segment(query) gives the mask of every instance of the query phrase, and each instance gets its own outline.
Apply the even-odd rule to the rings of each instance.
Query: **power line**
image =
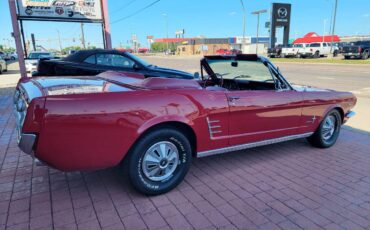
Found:
[[[139,13],[140,13],[145,10],[149,8],[157,3],[161,1],[162,0],[157,0],[148,5],[144,7],[129,15],[125,17],[123,17],[110,23],[110,24],[114,24],[118,22],[122,21],[131,17]]]
[[[114,14],[129,6],[133,3],[137,1],[138,0],[134,0],[130,1],[130,2],[126,4],[111,12],[111,14]]]

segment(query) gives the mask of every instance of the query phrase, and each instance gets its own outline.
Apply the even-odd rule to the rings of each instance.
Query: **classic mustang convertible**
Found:
[[[116,166],[121,163],[128,172],[133,186],[142,193],[153,195],[163,193],[172,189],[182,181],[188,170],[193,157],[202,157],[300,138],[306,138],[314,146],[327,149],[336,142],[342,124],[355,113],[351,111],[356,102],[355,95],[348,93],[291,85],[282,75],[278,69],[265,58],[254,55],[236,55],[234,56],[207,56],[201,60],[201,79],[146,78],[138,75],[132,76],[114,72],[106,72],[96,76],[76,77],[37,77],[21,79],[17,87],[14,98],[14,109],[16,113],[19,147],[24,151],[40,161],[63,171],[82,170],[91,170]]]

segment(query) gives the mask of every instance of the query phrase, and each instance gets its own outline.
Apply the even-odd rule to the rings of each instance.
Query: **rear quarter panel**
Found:
[[[313,132],[316,130],[327,113],[336,108],[344,115],[348,112],[355,106],[356,102],[356,97],[352,93],[331,91],[315,91],[309,92],[303,92],[304,98],[301,120],[301,132],[304,133],[309,132]]]
[[[218,94],[211,96],[203,90],[165,90],[142,90],[127,92],[75,95],[52,96],[46,99],[45,107],[46,111],[44,120],[37,143],[36,157],[54,167],[65,171],[97,169],[115,166],[122,160],[136,140],[149,128],[164,122],[175,121],[187,124],[192,128],[197,135],[198,149],[203,150],[211,147],[205,116],[217,116],[227,122],[227,116],[228,110],[226,98],[223,92],[217,92]],[[225,145],[227,140],[222,140],[217,144]]]

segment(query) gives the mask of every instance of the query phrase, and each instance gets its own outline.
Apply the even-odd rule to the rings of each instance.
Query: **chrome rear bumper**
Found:
[[[346,113],[345,117],[347,118],[351,118],[357,114],[353,111],[348,111],[350,112]]]

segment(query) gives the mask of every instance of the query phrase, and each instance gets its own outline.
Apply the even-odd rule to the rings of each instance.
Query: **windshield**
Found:
[[[33,59],[39,59],[43,57],[49,57],[52,55],[49,53],[30,53],[28,57],[28,58]]]
[[[131,53],[126,52],[127,57],[128,56],[136,62],[140,63],[142,65],[147,67],[152,65],[150,65],[150,64],[141,59],[136,56],[131,54]]]
[[[245,78],[252,81],[269,81],[273,80],[270,72],[267,66],[265,66],[261,61],[237,60],[239,61],[229,60],[207,60],[214,73],[218,75],[223,77],[223,79]]]

